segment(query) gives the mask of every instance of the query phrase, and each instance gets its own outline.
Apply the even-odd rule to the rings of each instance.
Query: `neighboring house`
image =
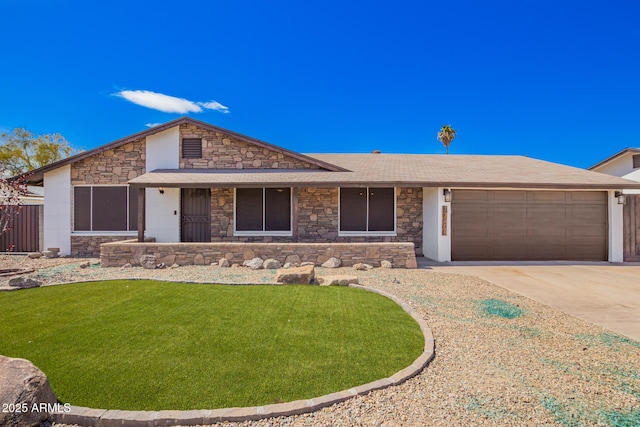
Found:
[[[640,190],[636,189],[624,189],[625,203],[623,215],[624,243],[623,256],[625,261],[640,261]],[[640,182],[640,148],[627,148],[590,167],[589,170],[603,173],[631,180]]]
[[[43,250],[43,241],[44,237],[43,228],[43,209],[44,205],[43,188],[35,186],[28,186],[27,190],[27,194],[21,197],[22,208],[13,212],[12,224],[10,230],[0,234],[0,252],[35,252]],[[2,203],[2,198],[0,195],[0,203]]]
[[[130,239],[154,239],[158,243],[199,242],[222,245],[228,242],[270,242],[279,244],[275,249],[298,247],[306,254],[318,247],[316,243],[332,244],[362,242],[372,245],[363,261],[372,257],[379,261],[377,242],[407,242],[417,253],[438,261],[465,260],[597,260],[622,261],[622,208],[613,194],[624,189],[640,189],[640,183],[521,156],[386,154],[301,154],[189,118],[181,118],[33,171],[31,181],[43,183],[45,191],[45,247],[59,247],[62,254],[98,256],[101,243]],[[197,263],[212,260],[200,254]],[[291,242],[308,246],[285,245]]]

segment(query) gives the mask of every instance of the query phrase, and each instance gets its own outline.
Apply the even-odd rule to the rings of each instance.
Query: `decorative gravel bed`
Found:
[[[330,272],[357,274],[361,284],[387,291],[410,303],[426,320],[433,332],[436,342],[436,357],[422,373],[400,385],[354,398],[310,414],[242,423],[224,423],[218,425],[265,426],[362,426],[483,425],[493,426],[548,425],[577,426],[601,425],[622,426],[640,425],[640,343],[585,322],[477,278],[419,270],[380,269],[364,272],[341,267]],[[25,261],[24,257],[0,255],[0,268],[31,267],[40,268],[29,276],[49,284],[112,278],[152,278],[181,281],[229,283],[268,283],[273,281],[274,271],[191,266],[172,270],[104,269],[95,266],[81,269],[77,266],[85,260],[74,259]],[[2,279],[0,288],[7,285],[9,279]],[[327,269],[317,268],[321,275]]]

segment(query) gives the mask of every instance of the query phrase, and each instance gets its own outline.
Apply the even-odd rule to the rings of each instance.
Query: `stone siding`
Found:
[[[182,138],[202,138],[202,159],[190,159],[180,158],[179,167],[183,169],[303,169],[319,169],[318,166],[283,154],[276,151],[264,148],[242,141],[221,133],[203,129],[191,124],[181,124],[180,129],[180,153],[182,153]]]
[[[102,243],[116,242],[126,240],[131,238],[131,236],[98,236],[85,235],[81,236],[71,236],[71,256],[76,257],[100,257],[100,247]]]
[[[71,184],[76,185],[99,184],[126,184],[129,180],[145,173],[145,153],[146,139],[140,139],[114,149],[109,150],[71,164]]]
[[[422,231],[423,227],[422,206],[422,188],[397,188],[397,236],[360,236],[338,237],[338,188],[300,188],[298,192],[298,242],[320,243],[327,242],[345,243],[356,242],[409,242],[414,243],[417,255],[422,255]],[[233,212],[234,190],[228,189],[212,188],[211,193],[211,242],[290,242],[293,238],[280,236],[234,236]]]
[[[158,243],[150,242],[141,243],[131,240],[119,242],[101,244],[101,267],[120,267],[126,264],[139,265],[140,258],[144,255],[155,255],[158,263],[185,265],[207,265],[218,262],[220,258],[225,258],[231,263],[241,264],[246,260],[259,257],[265,260],[269,258],[277,259],[283,264],[289,255],[297,255],[302,262],[311,262],[318,265],[333,257],[340,258],[344,266],[351,266],[357,263],[366,263],[378,268],[382,260],[389,260],[395,268],[416,268],[415,250],[413,243]]]

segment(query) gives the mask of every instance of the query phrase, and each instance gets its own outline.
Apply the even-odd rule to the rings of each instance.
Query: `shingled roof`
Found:
[[[128,182],[133,186],[144,187],[204,187],[307,186],[329,187],[370,186],[456,187],[477,188],[537,188],[560,189],[640,189],[640,183],[596,172],[521,156],[469,155],[372,154],[308,154],[308,156],[323,162],[338,166],[346,171],[257,169],[232,171],[211,169],[187,170],[158,170],[149,172]]]

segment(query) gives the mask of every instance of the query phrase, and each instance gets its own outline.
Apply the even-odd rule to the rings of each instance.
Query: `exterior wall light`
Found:
[[[620,191],[616,191],[614,194],[617,199],[618,204],[624,205],[625,203],[626,205],[626,196]]]
[[[158,187],[158,190],[160,194],[164,194],[165,190],[164,187]]]
[[[445,188],[443,191],[444,201],[448,203],[451,202],[451,190]]]

